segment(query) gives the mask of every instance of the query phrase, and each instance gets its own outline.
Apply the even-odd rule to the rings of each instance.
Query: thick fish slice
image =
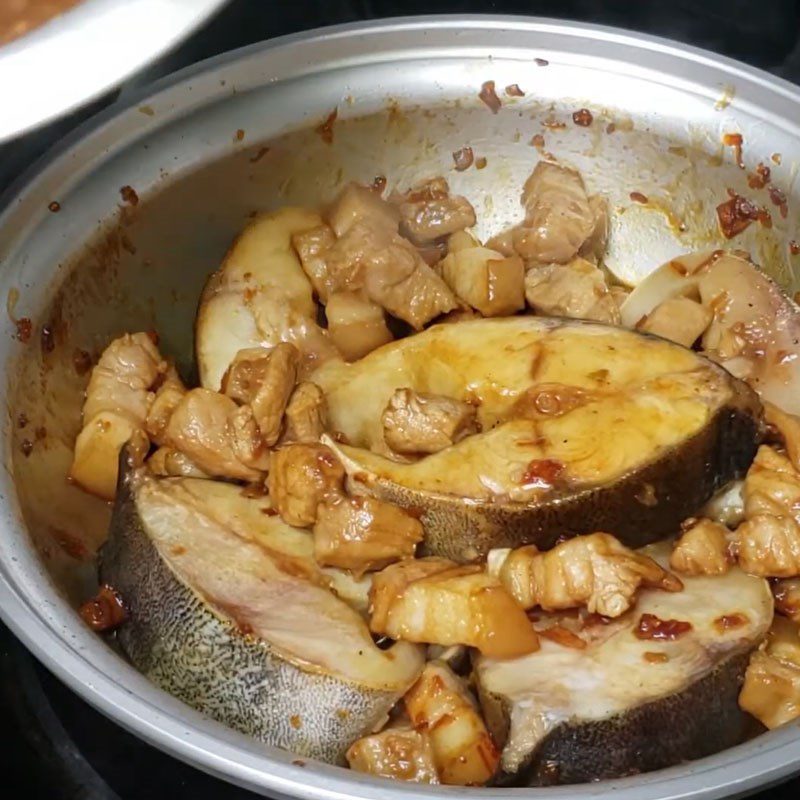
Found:
[[[108,542],[102,551],[100,578],[120,592],[130,617],[117,633],[122,647],[136,667],[165,690],[212,717],[266,743],[331,763],[344,763],[345,750],[356,739],[374,729],[417,677],[424,662],[419,648],[401,642],[384,651],[375,646],[362,615],[317,582],[296,556],[261,546],[236,534],[235,529],[247,523],[246,515],[228,524],[223,502],[213,514],[187,490],[187,480],[158,480],[139,469],[124,476],[118,491]]]
[[[696,353],[661,339],[595,323],[528,317],[442,325],[381,348],[353,365],[331,362],[319,368],[312,379],[326,391],[331,428],[344,434],[348,445],[330,441],[346,465],[351,489],[422,511],[426,533],[424,552],[469,561],[496,547],[514,547],[528,543],[549,548],[560,535],[606,530],[634,548],[674,532],[682,520],[699,509],[715,490],[747,469],[754,455],[761,409],[754,393],[719,367]],[[390,457],[383,435],[381,413],[398,387],[436,394],[476,404],[483,432],[460,441],[449,448],[406,464]]]
[[[316,212],[300,208],[286,207],[276,211],[258,215],[236,238],[218,270],[209,277],[201,297],[195,322],[195,351],[201,386],[219,392],[223,376],[239,350],[260,347],[271,347],[282,341],[296,345],[301,352],[303,369],[330,357],[339,357],[338,352],[315,321],[317,309],[311,287],[291,242],[291,235],[312,229],[322,224],[322,220]]]
[[[485,717],[497,742],[502,746],[502,781],[532,785],[579,782],[612,778],[666,767],[687,759],[699,758],[741,742],[748,718],[738,707],[738,695],[751,651],[764,639],[773,618],[773,602],[767,582],[734,569],[722,577],[683,577],[685,590],[673,594],[649,589],[640,593],[636,609],[609,624],[596,623],[582,633],[588,643],[585,649],[572,649],[544,639],[540,651],[524,658],[500,662],[479,657],[474,666]],[[674,640],[642,639],[633,634],[643,614],[690,623],[693,628]],[[669,547],[661,544],[643,550],[667,567]]]

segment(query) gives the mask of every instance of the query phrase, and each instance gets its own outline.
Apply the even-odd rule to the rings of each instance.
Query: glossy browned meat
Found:
[[[395,391],[382,415],[384,438],[389,447],[396,452],[406,454],[438,452],[471,434],[479,431],[476,408],[469,404],[440,395],[416,392],[410,389],[404,388]]]
[[[448,245],[448,254],[441,263],[441,273],[445,281],[459,298],[485,316],[509,316],[525,307],[524,284],[525,269],[522,260],[518,255],[505,256],[498,251],[482,246],[463,230],[451,236]]]
[[[317,442],[325,431],[327,426],[327,404],[324,394],[319,386],[311,382],[302,382],[295,389],[290,398],[285,411],[285,427],[281,442]]]
[[[396,232],[400,221],[400,214],[394,206],[382,199],[377,192],[357,184],[351,183],[344,189],[335,202],[328,215],[329,224],[337,237],[343,237],[356,222],[364,222],[377,229],[384,229]]]
[[[701,304],[687,297],[673,297],[662,302],[636,325],[636,329],[657,335],[690,348],[705,331],[712,319],[713,315],[711,311]]]
[[[478,786],[486,784],[493,776],[499,765],[500,753],[490,735],[478,708],[465,683],[443,662],[428,663],[420,677],[404,698],[404,705],[414,727],[429,732],[441,783],[453,785]]]
[[[418,184],[403,195],[392,198],[399,208],[401,219],[401,232],[417,245],[423,245],[445,236],[475,225],[476,221],[475,211],[467,199],[460,195],[450,196],[449,186],[446,180],[440,177]]]
[[[355,771],[392,779],[424,784],[438,784],[439,780],[429,734],[423,730],[417,730],[407,725],[390,728],[384,731],[358,739],[347,751],[348,765]]]
[[[156,391],[148,411],[146,421],[146,431],[151,440],[157,444],[162,444],[165,429],[173,412],[185,394],[186,389],[174,366],[170,365]]]
[[[419,520],[406,511],[383,501],[365,497],[355,497],[332,496],[319,505],[316,512],[317,518],[314,527],[314,555],[318,564],[351,570],[358,575],[368,571],[379,570],[396,561],[406,558],[413,558],[416,545],[423,537],[423,528]]]
[[[543,263],[566,263],[573,259],[595,230],[595,211],[590,203],[582,178],[577,171],[546,161],[540,161],[524,185],[522,199],[526,214],[525,221],[512,233],[515,250],[525,259]]]
[[[677,571],[689,575],[723,575],[729,570],[733,559],[729,556],[728,539],[728,529],[723,525],[708,519],[701,519],[696,521],[684,531],[676,543],[670,558],[670,566]]]
[[[327,251],[336,243],[336,237],[332,229],[327,225],[322,225],[306,231],[295,233],[292,237],[292,243],[297,253],[304,271],[319,298],[323,303],[327,302],[329,294],[338,289],[336,278],[329,272],[327,262]]]
[[[602,532],[570,539],[543,553],[532,545],[510,551],[498,567],[492,568],[506,588],[524,608],[540,607],[550,611],[586,606],[590,613],[598,613],[607,617],[618,617],[632,606],[639,586],[675,591],[682,589],[681,582],[657,564],[653,559],[627,548],[611,535]]]
[[[264,443],[270,447],[276,443],[280,435],[284,412],[296,382],[300,361],[300,353],[294,345],[282,342],[271,348],[256,348],[240,351],[224,376],[222,382],[223,393],[235,400],[250,407]]]
[[[385,314],[381,306],[368,299],[362,291],[341,291],[330,295],[326,309],[329,336],[347,361],[355,361],[382,345],[392,341],[393,337],[386,323]]]
[[[164,432],[164,445],[183,453],[200,469],[208,475],[248,481],[256,481],[266,468],[268,452],[265,448],[261,449],[256,458],[250,458],[246,464],[240,456],[245,445],[242,439],[244,434],[241,408],[229,397],[207,389],[197,388],[186,393],[173,412]]]
[[[369,298],[395,316],[418,329],[435,317],[456,307],[457,303],[450,289],[433,269],[427,265],[413,245],[393,230],[360,219],[351,225],[328,254],[329,269],[335,274],[345,273],[350,277],[347,283],[351,289],[363,288]]]
[[[525,275],[525,295],[529,305],[540,314],[592,320],[618,325],[620,321],[619,307],[614,297],[610,292],[602,271],[579,256],[566,264],[553,264],[532,267]]]
[[[427,558],[399,562],[374,575],[370,593],[371,631],[401,640],[446,645],[462,644],[474,647],[490,657],[509,658],[530,653],[538,648],[538,639],[530,622],[521,608],[496,578],[488,574],[478,565],[460,565],[442,558]]]
[[[330,496],[338,496],[342,491],[344,469],[330,449],[320,444],[297,443],[281,446],[272,452],[268,480],[269,495],[273,506],[287,524],[299,527],[312,526],[317,520],[318,506]]]
[[[93,370],[88,384],[83,411],[84,420],[88,421],[101,411],[111,411],[127,417],[141,426],[146,418],[150,399],[148,392],[168,367],[148,333],[124,334],[107,346]]]

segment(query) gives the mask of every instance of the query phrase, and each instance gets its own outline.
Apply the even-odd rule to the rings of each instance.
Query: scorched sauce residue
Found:
[[[692,630],[692,624],[686,621],[672,620],[663,620],[653,614],[643,613],[637,626],[634,630],[634,635],[641,640],[675,640]]]
[[[108,585],[102,585],[95,596],[81,605],[79,609],[80,616],[92,630],[99,632],[109,631],[119,626],[128,617],[122,599],[115,589]]]
[[[729,199],[716,207],[720,230],[727,239],[733,238],[747,228],[753,221],[758,220],[766,227],[771,227],[772,221],[767,209],[760,208],[744,197],[729,189]]]
[[[530,486],[542,488],[551,488],[563,474],[565,467],[563,463],[557,460],[551,459],[533,459],[527,466],[521,478],[521,484],[525,486]]]

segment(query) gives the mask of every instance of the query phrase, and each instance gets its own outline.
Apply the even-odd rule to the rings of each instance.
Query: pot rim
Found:
[[[100,153],[105,160],[129,145],[131,141],[197,108],[198,97],[179,92],[194,80],[215,76],[204,88],[204,106],[229,96],[231,89],[220,86],[215,73],[221,68],[252,59],[264,67],[287,56],[270,79],[280,81],[302,74],[336,68],[335,48],[353,49],[375,61],[386,57],[379,48],[369,51],[369,39],[392,36],[396,50],[419,50],[419,40],[431,34],[508,33],[517,47],[532,53],[540,47],[533,36],[581,40],[589,47],[643,51],[670,60],[675,67],[702,68],[716,73],[723,83],[734,79],[758,92],[760,107],[778,116],[782,105],[800,106],[800,89],[786,81],[736,61],[665,39],[603,26],[530,17],[490,15],[453,16],[441,15],[352,23],[298,33],[250,45],[195,64],[138,91],[83,124],[26,171],[0,198],[0,230],[24,230],[22,223],[35,201],[93,168]],[[266,747],[205,718],[146,682],[129,664],[113,655],[99,639],[87,650],[69,642],[69,630],[61,630],[22,592],[22,584],[7,556],[9,551],[0,546],[0,617],[45,666],[92,705],[130,731],[172,755],[227,780],[258,791],[313,800],[395,800],[413,796],[427,800],[464,794],[461,787],[427,787],[384,781],[316,763],[299,766],[290,754]],[[800,728],[790,725],[707,758],[652,773],[606,782],[535,790],[540,800],[587,800],[613,792],[619,800],[668,800],[738,796],[775,782],[800,768]],[[0,474],[0,529],[28,536],[18,512],[11,468]],[[137,112],[144,100],[176,95],[170,107],[153,118]],[[531,789],[481,789],[477,795],[491,800],[531,794]],[[92,655],[102,663],[110,654],[116,660],[111,671],[93,664]],[[440,50],[452,56],[457,44],[439,44]],[[6,426],[6,464],[10,464],[8,422]],[[8,373],[13,356],[3,353]],[[53,603],[65,604],[52,589]]]

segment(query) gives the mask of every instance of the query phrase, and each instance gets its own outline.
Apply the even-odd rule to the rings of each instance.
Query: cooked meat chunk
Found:
[[[743,492],[746,519],[751,519],[759,515],[789,516],[794,518],[800,514],[800,475],[793,467],[788,458],[769,446],[761,445],[744,481]]]
[[[183,477],[208,478],[207,474],[198,468],[184,453],[168,447],[159,447],[147,461],[147,465],[155,475],[166,477]]]
[[[505,257],[498,252],[479,245],[464,247],[461,232],[450,238],[457,238],[456,248],[451,250],[441,263],[442,277],[459,298],[485,316],[508,316],[525,307],[524,284],[525,272],[522,259],[518,256]]]
[[[582,178],[577,171],[546,161],[540,161],[524,185],[522,199],[526,214],[524,223],[513,231],[513,241],[516,252],[527,260],[539,262],[564,264],[574,259],[583,245],[595,231],[596,223],[595,211],[589,201]]]
[[[295,389],[290,398],[285,410],[285,428],[282,439],[283,443],[294,442],[316,442],[325,431],[327,426],[327,401],[321,388],[312,382],[302,382]]]
[[[466,403],[439,395],[419,393],[407,388],[395,390],[382,416],[382,421],[385,441],[392,450],[399,453],[435,453],[478,431],[476,408]]]
[[[446,244],[448,255],[455,254],[463,250],[466,250],[481,246],[480,242],[473,234],[466,230],[460,230],[448,237]]]
[[[593,320],[618,325],[620,321],[619,309],[600,269],[581,258],[577,258],[564,265],[554,264],[530,268],[525,277],[525,296],[530,306],[539,314]]]
[[[413,642],[447,645],[462,644],[474,647],[489,657],[511,658],[532,652],[538,648],[538,640],[531,624],[523,611],[496,578],[486,573],[477,565],[459,565],[442,557],[399,561],[374,575],[370,596],[370,629],[375,633]]]
[[[735,544],[739,565],[747,572],[764,577],[788,578],[800,575],[800,476],[788,458],[769,446],[761,446],[747,474],[743,488],[745,520],[736,530]]]
[[[238,351],[222,378],[221,385],[221,392],[240,404],[249,403],[260,386],[267,371],[269,348],[256,347]]]
[[[731,483],[708,501],[701,511],[701,516],[708,518],[729,528],[734,528],[744,520],[744,500],[742,494],[744,482],[740,480]]]
[[[431,740],[435,762],[441,782],[450,785],[477,786],[486,784],[493,776],[499,766],[500,754],[488,731],[475,701],[464,682],[446,664],[434,662],[426,665],[421,676],[404,697],[405,708],[415,729],[428,731]]]
[[[86,392],[83,415],[86,422],[101,411],[112,412],[128,418],[138,427],[143,427],[151,398],[148,392],[167,369],[167,365],[150,336],[146,333],[126,334],[110,343],[93,369]]]
[[[135,445],[136,450],[146,455],[150,443],[142,428],[135,426],[129,418],[112,412],[98,412],[84,425],[75,442],[74,455],[69,475],[71,479],[83,489],[105,500],[113,500],[117,484],[119,455],[126,443]]]
[[[500,253],[505,256],[510,256],[518,254],[514,246],[514,236],[515,228],[508,228],[494,235],[486,241],[485,246]]]
[[[351,225],[328,254],[328,265],[333,275],[345,274],[347,285],[352,289],[364,288],[369,299],[380,305],[390,313],[418,329],[435,317],[456,307],[456,300],[449,288],[434,270],[427,265],[413,245],[393,230],[363,221],[357,221]]]
[[[346,755],[350,768],[356,771],[378,776],[422,784],[439,784],[439,780],[429,734],[424,729],[416,730],[409,726],[390,728],[379,733],[366,736],[356,741],[349,749]]]
[[[382,306],[392,315],[406,322],[416,329],[420,329],[432,319],[455,308],[458,304],[448,286],[421,258],[411,247],[404,244],[403,240],[396,239],[386,247],[371,254],[365,276],[365,290],[371,299]]]
[[[240,409],[233,400],[222,394],[201,388],[195,388],[186,393],[174,410],[165,429],[163,439],[165,446],[183,453],[201,470],[210,476],[249,481],[257,480],[265,469],[267,452],[265,447],[259,459],[245,464],[234,449],[234,421]]]
[[[447,181],[440,177],[418,184],[405,194],[392,199],[398,205],[401,217],[401,232],[417,245],[423,245],[463,229],[471,227],[476,223],[475,211],[467,199],[461,196],[451,196]]]
[[[728,553],[727,528],[720,524],[707,519],[695,520],[682,534],[676,543],[670,558],[670,566],[677,571],[690,575],[723,575],[730,569],[731,563]]]
[[[317,521],[318,506],[330,497],[337,496],[342,492],[344,468],[330,449],[320,444],[297,443],[281,446],[272,452],[268,480],[268,489],[273,506],[287,524],[299,527],[309,527]]]
[[[633,605],[639,586],[674,591],[682,590],[681,582],[650,558],[627,548],[611,535],[602,532],[570,539],[543,553],[531,545],[512,550],[497,550],[490,553],[489,568],[524,609],[538,607],[550,611],[586,606],[589,612],[617,618]]]
[[[239,351],[223,378],[222,385],[223,393],[240,403],[250,405],[264,443],[271,447],[276,443],[280,435],[284,412],[296,382],[300,358],[298,350],[293,345],[282,342],[271,348],[253,348]]]
[[[601,195],[594,195],[589,198],[589,204],[594,217],[594,225],[591,232],[579,251],[579,255],[594,263],[598,263],[603,258],[606,249],[609,231],[609,218],[607,201]]]
[[[746,572],[763,577],[773,577],[786,578],[800,576],[800,525],[791,517],[760,514],[749,518],[738,527],[736,533],[736,549],[739,566]]]
[[[739,697],[739,706],[753,716],[769,729],[773,729],[800,717],[800,665],[777,658],[758,650],[752,657],[746,672],[744,684]]]
[[[376,348],[393,340],[392,335],[387,326],[384,311],[379,305],[366,298],[362,292],[338,292],[330,296],[326,309],[329,335],[346,360],[353,361],[363,357]]]
[[[269,469],[269,446],[262,435],[258,422],[250,405],[242,405],[229,417],[229,437],[233,451],[237,459],[249,467],[263,471]]]
[[[187,391],[174,366],[170,365],[164,375],[162,381],[158,387],[147,414],[146,425],[146,430],[151,440],[157,444],[163,443],[163,435],[170,418],[173,412]]]
[[[319,298],[323,303],[327,302],[329,294],[341,288],[337,287],[335,279],[329,272],[327,262],[327,252],[335,243],[336,237],[332,229],[324,224],[306,231],[295,233],[292,237],[292,243],[298,255],[303,269]]]
[[[793,622],[779,616],[774,619],[765,647],[753,654],[746,673],[743,687],[739,697],[740,706],[767,727],[771,729],[796,719],[800,716],[800,640],[797,627]]]
[[[783,440],[787,454],[795,471],[800,471],[800,417],[785,412],[772,403],[767,401],[764,404],[764,418],[767,423],[777,430]]]
[[[421,522],[406,511],[383,501],[367,497],[346,497],[342,495],[328,498],[317,507],[314,527],[314,554],[317,564],[351,570],[359,576],[368,571],[379,570],[396,561],[413,557],[416,545],[423,537],[423,528]]]
[[[687,347],[691,347],[700,337],[710,323],[713,315],[705,306],[687,297],[680,296],[667,299],[661,303],[649,314],[644,317],[636,326],[637,330],[657,335]]]
[[[382,199],[377,192],[354,183],[350,183],[341,193],[334,204],[329,214],[329,223],[337,237],[343,237],[357,222],[364,222],[375,228],[397,232],[400,219],[400,213],[392,204]]]
[[[775,601],[775,607],[777,611],[790,619],[795,623],[800,623],[800,578],[789,578],[787,579],[779,580],[772,583],[772,591]]]
[[[149,335],[145,333],[126,334],[111,342],[92,371],[83,408],[83,427],[75,442],[74,458],[70,470],[70,477],[84,489],[105,499],[113,499],[116,491],[119,453],[124,444],[138,433],[143,437],[149,406],[153,399],[151,389],[168,368]]]

